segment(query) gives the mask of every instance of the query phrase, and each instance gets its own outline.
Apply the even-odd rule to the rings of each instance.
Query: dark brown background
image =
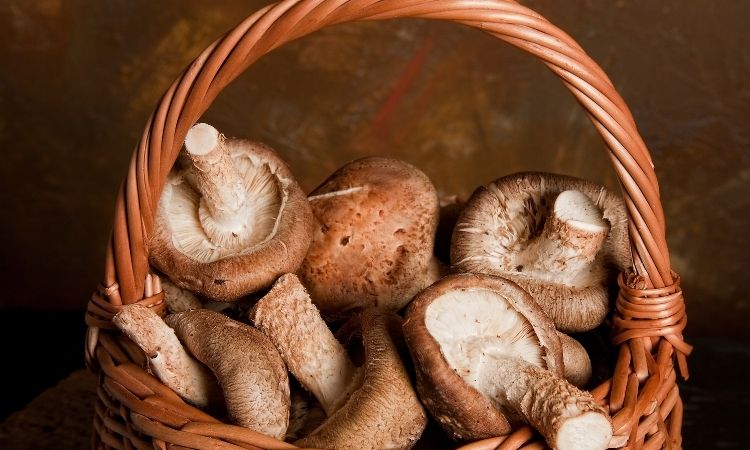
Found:
[[[133,148],[157,99],[182,68],[216,37],[266,2],[250,0],[0,0],[0,256],[0,337],[4,372],[0,419],[23,406],[39,392],[82,366],[83,309],[100,276],[116,191]],[[327,30],[284,48],[261,61],[221,96],[205,119],[225,132],[266,141],[284,154],[308,190],[348,159],[373,153],[404,158],[427,171],[441,191],[464,193],[498,176],[521,170],[548,170],[582,176],[617,187],[602,143],[572,97],[538,61],[477,31],[450,24],[419,21],[351,24]],[[746,384],[750,362],[747,283],[750,213],[750,0],[587,1],[523,0],[573,35],[605,69],[630,105],[654,157],[668,219],[668,236],[675,269],[683,276],[690,318],[688,338],[697,348],[690,360],[692,377],[681,389],[685,400],[685,448],[745,447],[747,442],[743,419],[749,401]],[[0,442],[10,431],[31,443],[3,448],[62,448],[61,436],[77,435],[85,446],[90,422],[89,404],[79,392],[63,403],[48,394],[36,402],[55,405],[58,422],[32,432],[10,419],[0,426]],[[39,418],[38,410],[30,410],[24,417]]]
[[[601,141],[570,94],[538,61],[477,31],[451,24],[421,21],[394,21],[336,26],[284,48],[261,61],[219,98],[205,118],[227,134],[253,137],[271,144],[287,158],[306,188],[312,188],[337,166],[355,157],[378,153],[406,159],[422,168],[443,192],[469,193],[475,186],[510,172],[533,169],[569,173],[617,186]],[[266,1],[1,0],[0,9],[0,175],[3,309],[81,310],[100,276],[115,194],[131,152],[157,99],[181,69],[211,41]],[[573,35],[608,73],[633,110],[643,136],[651,149],[661,183],[673,264],[683,278],[691,321],[688,333],[750,336],[745,323],[750,302],[746,296],[750,178],[750,40],[746,22],[750,12],[750,1],[577,1],[528,0],[524,1]]]

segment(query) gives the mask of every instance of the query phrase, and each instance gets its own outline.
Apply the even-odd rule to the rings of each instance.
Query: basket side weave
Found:
[[[117,197],[112,236],[107,251],[103,284],[89,303],[86,319],[89,326],[86,348],[87,363],[100,373],[99,402],[96,407],[94,446],[118,448],[166,448],[171,444],[195,448],[295,448],[288,444],[221,422],[190,406],[142,369],[143,356],[131,343],[112,331],[111,318],[123,305],[139,302],[164,312],[159,278],[149,273],[148,240],[153,228],[156,203],[187,132],[224,88],[260,57],[277,47],[327,26],[351,21],[414,17],[453,21],[482,30],[537,57],[558,76],[582,106],[604,140],[623,191],[629,215],[629,231],[634,262],[630,272],[620,275],[620,293],[616,303],[613,344],[620,346],[613,377],[592,391],[613,416],[616,440],[633,448],[679,448],[682,406],[675,380],[678,372],[687,378],[686,356],[692,349],[681,338],[687,320],[678,276],[671,270],[658,184],[649,152],[638,132],[632,114],[604,72],[572,38],[533,11],[510,0],[285,0],[257,11],[201,53],[164,94],[146,126]],[[517,449],[527,445],[541,445],[530,428],[524,428],[511,435],[471,444],[471,448]]]

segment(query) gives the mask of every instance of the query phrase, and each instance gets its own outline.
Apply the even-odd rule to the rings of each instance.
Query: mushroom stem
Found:
[[[361,331],[365,356],[362,381],[343,406],[336,411],[319,427],[303,439],[296,441],[295,445],[304,448],[377,450],[388,449],[410,449],[420,437],[427,423],[427,416],[412,386],[408,373],[401,360],[396,341],[400,338],[401,319],[397,316],[370,308],[363,312],[361,318]]]
[[[486,358],[483,384],[490,387],[487,392],[493,400],[506,403],[542,434],[553,449],[560,450],[601,450],[606,449],[613,433],[611,421],[589,393],[582,391],[547,370],[514,357]]]
[[[279,351],[289,370],[306,389],[312,393],[329,416],[343,405],[357,385],[359,371],[352,363],[345,349],[328,328],[296,275],[287,274],[279,278],[267,295],[262,298],[251,311],[250,316],[254,325],[269,337]]]
[[[185,141],[186,153],[192,162],[191,175],[188,179],[196,190],[202,195],[200,221],[205,222],[204,213],[205,209],[213,220],[228,231],[239,232],[247,222],[243,212],[246,200],[246,191],[242,177],[236,167],[224,143],[225,139],[213,126],[203,123],[195,124],[188,132]],[[207,232],[212,227],[206,226]],[[213,240],[214,236],[208,236]]]
[[[119,329],[144,351],[148,359],[149,368],[166,386],[173,390],[185,400],[198,407],[205,408],[222,404],[222,396],[217,381],[209,369],[186,352],[175,333],[157,314],[147,307],[137,304],[126,306],[113,317],[112,321]]]
[[[565,277],[575,276],[583,271],[595,259],[605,240],[609,231],[609,225],[603,218],[603,213],[589,197],[580,191],[570,190],[559,194],[554,203],[553,209],[546,221],[541,235],[530,242],[527,254],[530,260],[522,266],[524,272],[530,271],[554,274]],[[566,279],[559,282],[573,282]]]

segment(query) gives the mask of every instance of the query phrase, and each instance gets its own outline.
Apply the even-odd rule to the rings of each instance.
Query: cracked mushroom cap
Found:
[[[197,124],[188,133],[183,152],[184,168],[173,170],[169,176],[159,202],[154,234],[151,240],[151,262],[179,286],[219,301],[233,301],[247,294],[266,288],[281,274],[296,271],[307,252],[313,225],[312,213],[304,195],[286,164],[266,145],[241,139],[226,138],[210,125]]]
[[[309,435],[294,444],[301,447],[372,450],[379,449],[409,449],[418,441],[427,424],[427,416],[414,390],[408,373],[405,368],[396,345],[401,335],[401,321],[398,316],[370,308],[361,313],[361,329],[365,358],[361,384],[351,395],[344,405],[330,415],[323,424]]]
[[[516,285],[503,279],[484,275],[462,274],[445,277],[419,294],[409,306],[404,323],[404,335],[417,370],[417,389],[425,406],[446,431],[456,439],[478,439],[506,434],[519,422],[516,413],[482,393],[485,389],[481,368],[483,358],[497,355],[517,357],[543,368],[558,376],[563,374],[562,349],[554,326],[531,298]]]
[[[219,383],[223,393],[230,422],[279,439],[284,439],[289,422],[290,400],[290,389],[286,367],[276,348],[265,335],[253,327],[231,319],[220,313],[204,309],[195,309],[167,316],[165,320],[192,355],[211,369]]]
[[[511,279],[529,292],[562,332],[579,332],[593,329],[605,319],[609,307],[608,290],[616,274],[632,265],[628,236],[628,221],[625,206],[621,198],[595,183],[567,176],[543,173],[521,173],[501,178],[475,191],[460,216],[454,230],[451,247],[452,270],[456,272],[484,273]]]
[[[373,306],[389,311],[395,311],[403,307],[418,292],[439,278],[439,265],[432,252],[439,212],[437,192],[427,176],[412,165],[394,159],[371,157],[352,162],[339,169],[310,195],[309,200],[318,225],[313,234],[313,242],[298,274],[315,304],[327,319],[343,318],[358,310]]]

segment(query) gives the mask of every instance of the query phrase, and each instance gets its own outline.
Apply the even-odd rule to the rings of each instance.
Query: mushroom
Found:
[[[576,387],[582,388],[590,381],[592,374],[592,368],[591,361],[587,352],[583,346],[575,339],[563,333],[558,332],[558,336],[560,341],[564,365],[564,378]]]
[[[179,287],[167,279],[165,279],[160,281],[164,294],[164,300],[167,306],[167,310],[171,314],[188,310],[196,309],[200,309],[204,307],[203,303],[190,291]]]
[[[209,298],[222,301],[233,301],[245,295],[268,287],[281,274],[297,270],[308,249],[313,224],[312,213],[303,193],[285,163],[266,145],[239,139],[227,139],[209,124],[196,124],[187,134],[183,158],[187,163],[185,168],[173,170],[166,183],[159,202],[154,234],[150,242],[152,263],[169,277],[177,285]]]
[[[319,428],[294,444],[303,447],[345,449],[409,449],[416,443],[427,425],[427,416],[414,390],[409,376],[402,362],[396,343],[401,337],[401,319],[394,314],[384,312],[374,307],[361,312],[361,329],[365,358],[362,369],[362,381],[344,405],[327,418]]]
[[[242,311],[246,311],[250,308],[245,305],[246,301],[253,301],[251,297],[246,298],[241,301],[237,301],[232,303],[219,302],[210,300],[203,301],[197,297],[194,293],[186,289],[180,288],[166,278],[160,281],[164,294],[164,299],[169,314],[172,314],[189,310],[198,309],[207,309],[223,313],[232,317],[238,315],[242,315]]]
[[[363,366],[358,368],[353,365],[346,351],[329,330],[296,276],[291,274],[281,277],[266,296],[260,300],[251,313],[253,323],[270,337],[279,350],[290,371],[318,400],[329,417],[309,435],[294,444],[304,447],[327,448],[394,449],[409,448],[417,441],[426,425],[426,415],[413,389],[394,342],[400,335],[400,318],[374,309],[365,310],[361,316],[354,316],[346,326],[352,321],[360,321],[365,356]]]
[[[271,340],[278,350],[290,371],[295,377],[318,401],[328,416],[342,405],[357,386],[359,379],[359,371],[351,362],[345,348],[341,345],[328,328],[298,278],[293,274],[286,274],[279,278],[268,293],[255,306],[250,313],[250,321]]]
[[[219,313],[205,309],[197,309],[170,315],[165,320],[192,354],[212,370],[223,392],[229,418],[233,423],[276,438],[284,439],[289,422],[290,398],[289,381],[284,363],[273,345],[264,334],[252,327],[233,320]]]
[[[138,304],[125,305],[113,318],[112,323],[145,352],[149,370],[165,385],[174,391],[187,402],[204,409],[217,406],[223,402],[221,391],[214,376],[209,369],[186,352],[172,329],[163,321],[161,317],[148,307]]]
[[[318,222],[309,251],[298,273],[303,283],[308,289],[314,303],[327,319],[338,319],[369,306],[375,306],[387,311],[395,311],[403,307],[418,292],[440,277],[440,265],[433,255],[433,245],[438,219],[438,203],[437,192],[427,176],[412,165],[393,159],[373,157],[354,161],[340,168],[310,195],[308,199]]]
[[[632,264],[627,234],[627,213],[622,199],[595,183],[566,176],[541,173],[522,173],[501,178],[475,191],[460,216],[453,234],[451,249],[452,270],[456,272],[484,273],[511,279],[527,290],[562,332],[579,332],[593,329],[605,319],[609,307],[608,290],[617,272],[624,270]]]
[[[424,404],[445,430],[457,439],[477,439],[506,434],[522,423],[529,423],[541,433],[552,448],[563,450],[606,449],[613,432],[610,418],[589,393],[580,390],[561,378],[563,366],[560,342],[553,325],[528,293],[511,281],[487,275],[461,274],[444,278],[420,293],[409,306],[404,324],[404,334],[417,370],[417,389]]]

